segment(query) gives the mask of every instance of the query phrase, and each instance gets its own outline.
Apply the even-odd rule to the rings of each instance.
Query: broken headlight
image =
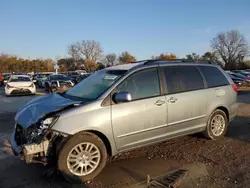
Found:
[[[43,133],[43,131],[48,129],[52,127],[56,122],[58,120],[59,116],[52,116],[54,117],[49,117],[44,120],[42,120],[39,129],[40,127],[40,131],[42,131]]]
[[[31,139],[29,139],[33,142],[40,143],[46,135],[48,135],[50,128],[55,124],[59,117],[60,116],[52,116],[54,117],[49,117],[41,121],[40,122],[38,126],[35,127],[37,128],[32,129],[32,131],[30,135],[31,135]]]

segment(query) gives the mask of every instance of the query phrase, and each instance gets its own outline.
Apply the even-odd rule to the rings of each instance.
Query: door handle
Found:
[[[164,104],[165,102],[166,101],[158,100],[155,102],[155,105],[160,106]]]
[[[174,103],[179,99],[172,97],[167,101],[170,103]]]

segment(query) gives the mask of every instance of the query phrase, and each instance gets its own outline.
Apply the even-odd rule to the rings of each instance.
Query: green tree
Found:
[[[129,53],[130,52],[124,51],[126,52],[121,52],[123,53],[119,56],[119,60],[120,64],[124,64],[131,63],[136,61],[136,58]]]
[[[105,65],[102,63],[98,62],[97,65],[97,70],[100,70],[105,68]]]
[[[199,55],[195,53],[191,53],[193,54],[188,54],[186,55],[186,59],[191,60],[200,60],[201,59],[200,55]]]
[[[165,60],[176,59],[176,55],[172,53],[168,54],[161,53],[159,56],[152,56],[152,59],[161,59]]]

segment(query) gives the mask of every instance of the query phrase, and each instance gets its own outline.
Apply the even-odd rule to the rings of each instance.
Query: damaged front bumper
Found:
[[[15,125],[15,129],[11,135],[10,141],[13,154],[20,157],[21,159],[26,161],[26,163],[37,163],[48,164],[50,159],[54,157],[55,149],[56,151],[55,145],[59,145],[55,143],[59,140],[62,140],[65,136],[64,134],[63,136],[59,133],[55,133],[52,131],[37,140],[32,142],[26,138],[27,134],[23,133],[27,130],[21,128],[17,125]]]
[[[27,144],[20,146],[18,146],[15,140],[15,133],[12,133],[10,141],[13,154],[17,156],[19,156],[28,163],[33,163],[38,162],[43,163],[47,163],[45,159],[48,153],[49,144],[50,144],[48,140],[42,141],[41,143],[37,144]]]

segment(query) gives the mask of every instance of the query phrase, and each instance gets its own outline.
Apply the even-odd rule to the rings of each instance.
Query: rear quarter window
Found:
[[[199,68],[204,76],[208,86],[208,88],[229,85],[229,83],[227,79],[223,73],[216,67],[204,66],[199,66]]]

